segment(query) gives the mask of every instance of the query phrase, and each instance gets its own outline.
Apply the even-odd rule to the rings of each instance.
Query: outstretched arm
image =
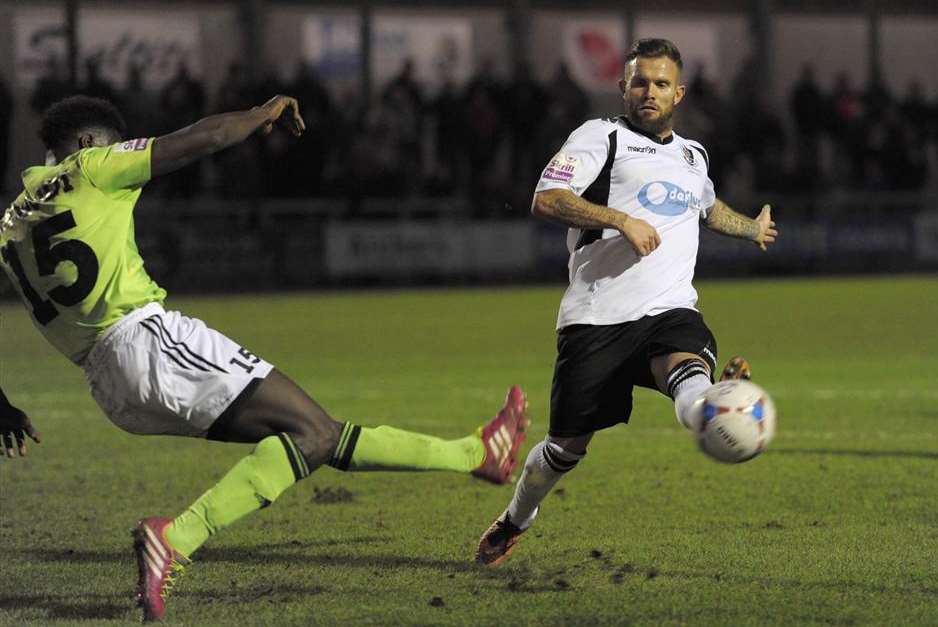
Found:
[[[276,123],[281,123],[294,135],[299,137],[305,129],[305,123],[300,115],[298,102],[293,98],[277,95],[263,105],[248,110],[215,115],[204,118],[189,126],[156,139],[153,143],[151,161],[151,176],[157,176],[177,170],[192,162],[243,141],[258,129],[268,134]]]
[[[651,253],[660,243],[660,237],[655,229],[646,222],[609,207],[592,203],[565,189],[551,189],[535,193],[531,211],[534,215],[552,220],[569,227],[586,229],[609,228],[618,230],[629,242],[638,255],[645,256]]]
[[[778,234],[774,223],[771,219],[771,209],[769,205],[764,205],[757,219],[752,219],[735,211],[717,197],[713,206],[709,209],[704,223],[709,229],[722,234],[752,241],[758,245],[762,250],[766,250],[766,245],[774,242]]]
[[[40,435],[34,428],[26,414],[17,408],[11,405],[0,388],[0,438],[2,442],[0,446],[0,454],[9,457],[15,457],[17,452],[21,456],[25,456],[27,452],[25,441],[27,435],[36,442],[40,443]],[[14,448],[14,441],[17,446]]]

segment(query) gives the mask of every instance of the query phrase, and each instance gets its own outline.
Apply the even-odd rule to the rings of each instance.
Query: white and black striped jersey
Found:
[[[631,321],[677,308],[696,309],[697,294],[692,284],[698,247],[700,221],[715,201],[714,186],[707,173],[709,164],[707,153],[699,143],[682,138],[675,133],[663,140],[635,128],[623,117],[589,120],[574,131],[543,171],[536,190],[567,189],[591,202],[610,207],[651,224],[660,233],[661,245],[644,259],[637,255],[626,239],[615,229],[569,229],[567,238],[570,284],[561,302],[557,329],[574,324],[605,325]]]

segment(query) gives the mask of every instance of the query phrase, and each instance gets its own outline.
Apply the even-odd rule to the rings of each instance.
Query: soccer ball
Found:
[[[762,452],[774,436],[776,428],[776,410],[771,397],[758,385],[746,380],[730,380],[716,383],[705,392],[697,408],[701,413],[701,427],[696,435],[699,448],[713,459],[728,463],[740,463],[750,460]]]

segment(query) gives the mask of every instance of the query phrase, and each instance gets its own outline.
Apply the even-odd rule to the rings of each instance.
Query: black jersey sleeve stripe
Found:
[[[165,333],[168,342],[175,346],[181,347],[189,356],[205,365],[227,375],[227,371],[204,357],[196,353],[183,342],[181,341],[173,340],[161,317],[158,315],[154,315],[147,319],[154,319]]]
[[[695,150],[700,153],[704,160],[707,168],[709,171],[709,159],[706,150],[699,146],[693,145],[694,144],[689,144],[691,148]]]
[[[610,193],[611,173],[617,150],[617,130],[613,129],[608,136],[608,145],[607,158],[596,179],[586,189],[581,197],[590,202],[608,207]],[[583,229],[575,247],[575,251],[602,238],[602,229]]]

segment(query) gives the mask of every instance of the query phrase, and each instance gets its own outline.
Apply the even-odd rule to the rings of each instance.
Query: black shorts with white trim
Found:
[[[712,374],[716,371],[717,347],[716,340],[699,312],[682,308],[633,321],[610,325],[571,325],[558,331],[558,352],[552,385],[549,434],[558,437],[573,437],[628,422],[632,409],[632,390],[635,385],[657,390],[650,366],[651,358],[677,352],[686,352],[698,355],[707,363]]]

